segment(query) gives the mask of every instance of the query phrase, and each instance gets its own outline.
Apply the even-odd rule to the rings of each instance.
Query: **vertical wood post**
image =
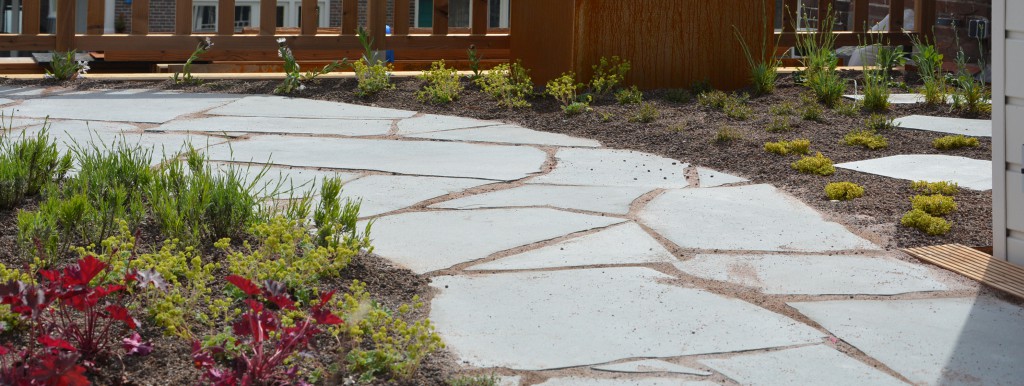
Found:
[[[234,34],[235,26],[234,27],[235,7],[235,0],[219,0],[218,7],[217,34],[219,35],[230,36]]]
[[[889,28],[889,32],[899,33],[903,30],[905,23],[904,17],[905,5],[905,0],[890,0],[889,21],[890,19]]]
[[[355,0],[343,0],[343,9],[341,35],[355,35],[357,30],[358,18],[358,2]]]
[[[856,32],[866,32],[868,28],[867,24],[869,13],[869,0],[854,0],[854,13],[853,22],[854,24],[852,30]]]
[[[367,15],[368,31],[374,46],[373,50],[382,50],[386,49],[386,22],[387,24],[386,14],[387,0],[367,0]]]
[[[472,28],[471,33],[474,35],[483,35],[487,34],[489,17],[488,19],[489,1],[487,0],[471,0],[472,2],[471,9],[472,7],[472,19],[471,26]]]
[[[57,0],[56,33],[56,50],[61,52],[75,49],[74,45],[75,31],[75,16],[76,4],[75,0]]]
[[[915,0],[915,28],[922,37],[922,40],[934,42],[934,28],[936,21],[936,0]]]
[[[447,35],[448,33],[449,9],[448,0],[434,0],[433,22],[432,29],[433,35]]]
[[[104,31],[105,0],[88,0],[87,11],[87,33],[91,35],[101,35]]]
[[[403,36],[409,34],[410,24],[410,0],[395,0],[394,11],[393,31],[393,35]]]
[[[22,34],[35,35],[40,34],[40,0],[24,0],[22,6]]]
[[[175,0],[176,7],[175,18],[175,35],[191,35],[193,30],[193,23],[192,19],[193,15],[192,0]]]
[[[145,35],[149,33],[149,0],[133,0],[132,7],[132,27],[131,34],[136,35]]]
[[[261,0],[260,5],[260,26],[259,35],[276,35],[276,30],[277,22],[276,18],[277,14],[277,0]]]
[[[300,30],[302,35],[315,35],[318,27],[317,6],[317,0],[302,0],[301,5],[301,12],[300,16],[301,24]]]

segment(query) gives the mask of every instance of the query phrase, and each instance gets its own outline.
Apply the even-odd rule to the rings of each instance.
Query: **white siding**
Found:
[[[993,192],[994,222],[994,252],[996,256],[1024,266],[1024,177],[1022,173],[1024,138],[1024,73],[1019,66],[1024,60],[1024,0],[994,0],[993,15],[1000,15],[994,19],[993,61],[994,67],[993,90],[994,114],[993,159],[995,183]]]

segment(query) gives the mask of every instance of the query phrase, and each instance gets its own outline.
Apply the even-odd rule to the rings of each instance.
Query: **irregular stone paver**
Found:
[[[3,98],[0,98],[0,105],[4,105],[9,104],[15,102],[15,100]]]
[[[480,259],[497,252],[591,229],[604,227],[625,221],[621,219],[578,214],[550,209],[524,208],[520,209],[490,209],[470,211],[443,211],[406,213],[378,218],[373,226],[374,247],[376,253],[418,273],[425,273]]]
[[[363,201],[360,210],[360,217],[368,217],[405,208],[420,202],[482,185],[493,183],[493,181],[474,179],[407,176],[396,176],[370,175],[344,185],[342,194],[351,199],[359,198]]]
[[[467,270],[511,270],[534,269],[596,265],[611,265],[676,262],[675,257],[635,223],[630,222],[611,227],[592,234],[571,239],[533,250],[486,263],[472,266]]]
[[[740,355],[723,359],[704,359],[700,362],[744,385],[783,385],[816,384],[839,386],[884,385],[900,386],[907,384],[890,375],[886,374],[835,350],[821,345],[816,345],[771,352]]]
[[[915,383],[922,384],[977,384],[981,385],[1018,384],[1024,377],[1024,366],[1020,366],[1024,353],[1024,334],[1020,333],[1024,322],[1024,309],[993,298],[961,298],[902,300],[866,300],[799,302],[789,304],[840,338],[880,361]]]
[[[700,186],[704,188],[715,187],[731,184],[749,182],[749,180],[747,179],[706,168],[698,168],[698,174]]]
[[[34,99],[29,99],[16,106],[4,108],[1,112],[8,116],[12,114],[23,117],[67,119],[98,121],[113,121],[147,123],[164,123],[182,115],[193,114],[218,106],[236,99],[236,97],[218,94],[183,94],[167,92],[154,92],[150,91],[125,95],[124,91],[116,92],[99,90],[76,94],[63,94]]]
[[[249,164],[245,165],[231,165],[241,172],[247,183],[252,183],[260,171],[264,173],[257,187],[261,189],[272,190],[278,190],[277,194],[273,195],[274,198],[285,199],[292,197],[297,198],[307,194],[313,197],[319,196],[320,185],[325,178],[339,178],[346,184],[362,176],[357,173],[348,173],[331,170],[321,170],[279,167],[275,166],[267,167],[265,172],[260,164]],[[212,166],[222,171],[228,168],[228,164],[213,162]],[[341,194],[346,197],[347,192]]]
[[[878,249],[875,245],[853,234],[839,224],[825,221],[820,214],[796,199],[786,196],[770,185],[751,185],[735,187],[724,187],[712,189],[693,189],[671,190],[653,200],[639,214],[643,222],[674,243],[685,248],[768,251],[826,251],[864,249]]]
[[[412,117],[416,113],[409,111],[365,106],[325,101],[274,96],[248,96],[227,105],[211,110],[208,114],[233,116],[254,117],[316,118],[353,119],[396,119]]]
[[[318,135],[363,136],[376,136],[388,134],[392,125],[390,121],[384,120],[350,120],[328,119],[308,119],[265,117],[241,117],[219,116],[187,120],[176,120],[148,130],[149,131],[163,131],[249,133],[313,134]]]
[[[46,124],[49,122],[44,119],[21,118],[17,117],[4,116],[0,118],[0,128],[6,129],[10,129],[19,128],[27,126],[36,126]]]
[[[544,151],[530,147],[486,145],[440,142],[326,138],[308,138],[291,136],[261,135],[247,140],[233,142],[231,148],[215,149],[209,153],[212,159],[222,161],[243,161],[265,162],[269,159],[274,164],[293,166],[383,171],[403,174],[433,176],[476,178],[498,180],[513,180],[523,178],[539,171],[546,159]]]
[[[627,214],[633,201],[652,189],[640,187],[571,186],[549,185],[525,185],[525,186],[475,195],[436,204],[431,207],[436,208],[467,209],[504,207],[547,206],[570,209],[617,214]]]
[[[889,103],[894,104],[912,104],[923,103],[925,102],[925,98],[923,94],[891,94],[889,98]],[[864,101],[864,95],[860,94],[858,95],[844,95],[844,98],[857,101]]]
[[[597,370],[613,372],[634,373],[658,373],[656,372],[687,374],[704,376],[711,375],[711,373],[704,371],[656,359],[649,359],[645,360],[633,361],[614,364],[608,364],[591,367]]]
[[[953,181],[965,188],[982,191],[992,189],[992,163],[988,160],[980,160],[957,156],[939,155],[897,155],[888,157],[852,162],[834,165],[840,168],[889,177],[914,181],[920,180],[931,181]]]
[[[674,264],[677,268],[688,274],[707,279],[722,281],[754,288],[766,294],[813,295],[848,294],[879,295],[891,295],[914,292],[944,291],[949,289],[946,285],[934,279],[927,268],[889,258],[845,255],[698,255],[693,259]]]
[[[42,95],[46,90],[45,88],[37,87],[0,87],[0,96],[7,98],[20,99],[24,99],[27,97],[34,97]]]
[[[552,378],[536,386],[709,386],[716,385],[715,383],[703,381],[695,381],[676,379],[654,378],[633,378],[611,379],[601,379],[581,377],[566,377],[562,378]]]
[[[600,147],[600,142],[593,140],[572,137],[562,134],[542,132],[511,125],[502,125],[468,129],[450,130],[408,135],[408,137],[428,139],[459,141],[486,142],[516,144],[545,145],[547,146]]]
[[[141,132],[136,126],[124,123],[104,122],[69,121],[54,121],[49,124],[48,129],[49,136],[57,142],[57,148],[62,152],[72,150],[76,144],[83,146],[94,144],[101,148],[110,147],[116,144],[125,144],[132,148],[136,146],[150,151],[154,165],[166,159],[174,156],[188,148],[188,144],[192,144],[195,148],[200,149],[225,143],[224,139],[199,135],[164,134],[146,133]],[[42,126],[34,126],[23,129],[25,135],[35,135],[42,130]]]
[[[727,298],[701,290],[664,284],[658,281],[672,277],[647,268],[605,268],[554,271],[434,277],[431,286],[439,291],[432,302],[430,317],[449,347],[462,360],[477,367],[504,367],[527,370],[550,369],[594,364],[635,357],[664,357],[738,351],[818,342],[824,336],[810,327],[740,300]]]
[[[644,153],[624,150],[596,149],[569,149],[559,149],[556,155],[557,163],[555,169],[548,174],[531,179],[528,183],[535,184],[610,186],[640,186],[662,188],[682,188],[688,186],[684,173],[688,165],[674,160]]]
[[[505,125],[501,122],[495,121],[487,121],[461,117],[425,114],[424,115],[412,118],[404,119],[398,122],[398,133],[402,135],[416,134],[449,130],[473,128],[489,126]]]
[[[950,117],[939,117],[916,115],[912,115],[895,119],[894,124],[901,128],[908,129],[920,130],[979,137],[992,137],[992,120],[952,118]]]

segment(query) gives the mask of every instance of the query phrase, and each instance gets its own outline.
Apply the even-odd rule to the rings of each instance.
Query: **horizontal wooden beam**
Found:
[[[907,45],[912,44],[911,34],[903,33],[892,33],[888,32],[868,33],[842,32],[836,32],[836,46],[858,46],[864,41],[885,41],[893,45]],[[798,35],[802,36],[811,33],[777,33],[776,35],[779,39],[779,46],[784,47],[792,47],[796,45]],[[870,39],[864,39],[865,36],[870,36]]]

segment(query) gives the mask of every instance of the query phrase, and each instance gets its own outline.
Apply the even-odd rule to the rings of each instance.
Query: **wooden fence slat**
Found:
[[[905,0],[890,0],[890,5],[889,16],[890,20],[889,27],[889,32],[901,32],[905,25],[904,15],[905,7]]]
[[[936,0],[915,0],[915,30],[920,33],[926,41],[934,42],[934,28],[936,21],[937,13],[936,4]]]
[[[355,0],[343,0],[343,8],[341,32],[342,35],[355,35],[357,30],[358,22],[358,2]]]
[[[395,0],[394,7],[393,35],[398,35],[400,36],[409,34],[410,22],[410,5],[409,0]]]
[[[856,32],[863,32],[867,31],[868,27],[867,25],[869,13],[869,0],[854,0],[853,7],[853,26],[852,30]]]
[[[433,22],[432,29],[433,35],[447,35],[448,33],[449,9],[448,0],[434,0]]]
[[[75,5],[75,0],[57,0],[56,31],[56,50],[61,52],[75,49],[74,45],[76,24]]]
[[[104,31],[104,26],[105,0],[85,0],[88,1],[87,8],[87,17],[86,19],[87,23],[86,30],[89,35],[101,35]]]
[[[482,35],[487,33],[488,29],[488,22],[489,0],[472,0],[472,24],[471,22],[472,30],[472,34],[477,35]]]
[[[149,33],[149,0],[134,0],[132,6],[132,28],[131,33],[134,35],[145,35]]]
[[[798,7],[798,0],[784,0],[782,14],[783,15],[782,28],[783,32],[795,32],[795,24],[794,17],[798,15],[801,11]]]
[[[35,35],[40,34],[40,0],[24,0],[22,6],[22,34]]]
[[[276,31],[277,22],[276,18],[277,14],[277,0],[261,0],[260,5],[260,35],[274,35]]]
[[[317,0],[302,0],[301,7],[302,6],[300,18],[301,22],[300,25],[301,35],[315,35],[318,27],[317,6]]]
[[[387,21],[386,17],[387,5],[387,0],[367,0],[367,28],[375,50],[384,50],[386,43],[386,27]]]
[[[835,0],[820,0],[819,3],[817,18],[818,18],[818,30],[821,31],[826,25],[825,21],[836,14]]]
[[[218,5],[217,34],[220,35],[230,36],[234,34],[235,28],[234,21],[235,13],[235,0],[219,0]]]
[[[175,35],[190,35],[193,31],[193,25],[192,16],[193,18],[192,0],[175,0],[176,7],[175,12]]]

